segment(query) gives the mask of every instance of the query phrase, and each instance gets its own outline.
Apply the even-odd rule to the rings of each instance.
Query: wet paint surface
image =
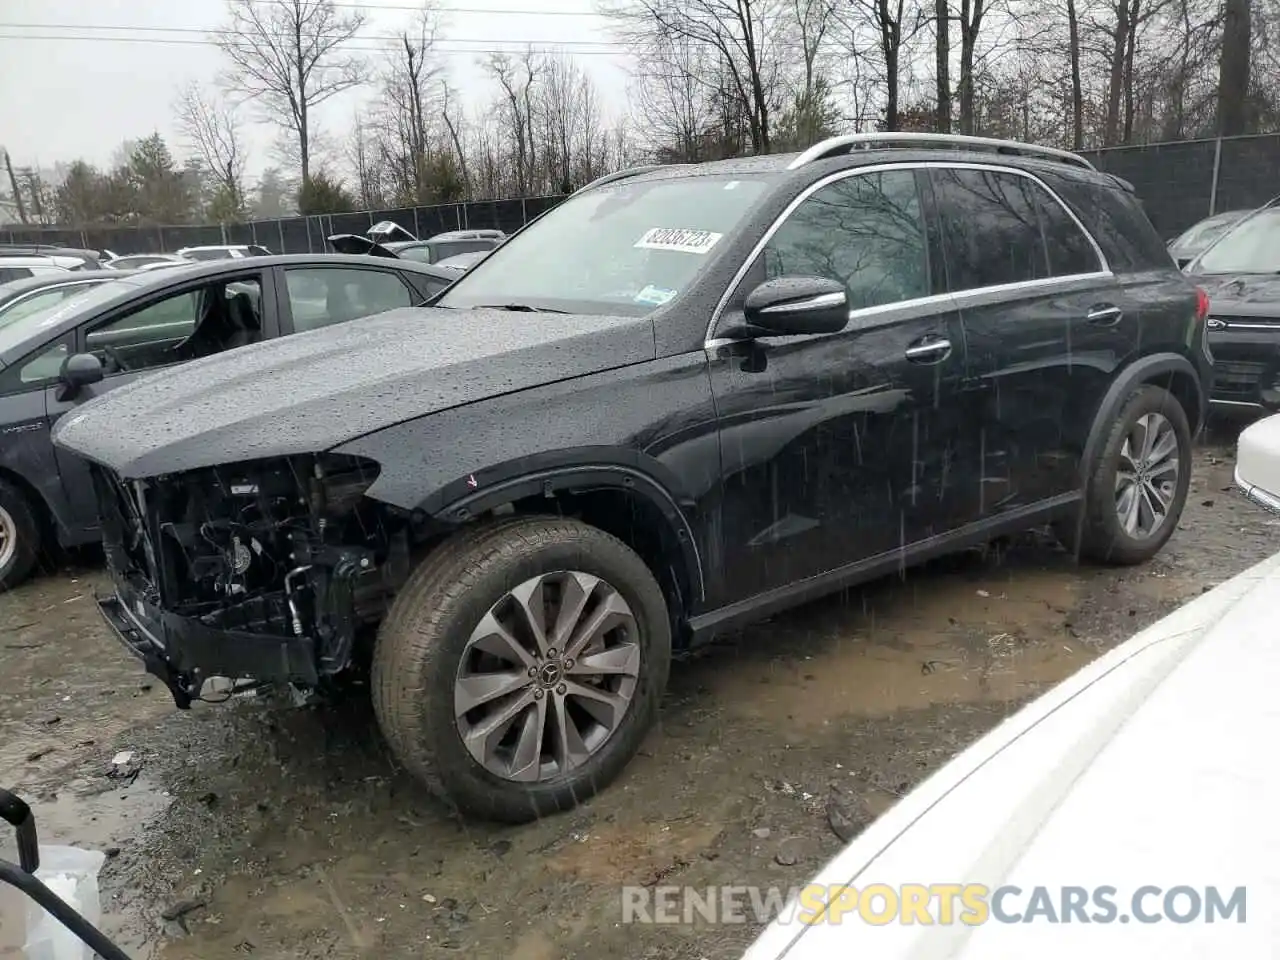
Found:
[[[1280,525],[1230,490],[1232,436],[1200,450],[1183,525],[1155,562],[1133,569],[1080,568],[1056,547],[1033,536],[1002,550],[957,557],[784,613],[710,645],[674,668],[660,724],[616,784],[574,812],[517,829],[457,821],[393,766],[360,697],[338,707],[297,709],[274,701],[252,700],[180,712],[98,624],[90,591],[105,582],[91,555],[73,572],[46,576],[0,599],[0,783],[20,790],[37,810],[44,841],[115,850],[103,872],[105,925],[134,956],[166,960],[393,956],[558,959],[564,957],[737,958],[757,931],[749,926],[623,927],[619,922],[622,884],[793,884],[803,881],[842,846],[831,825],[857,831],[953,754],[1030,698],[1169,610],[1280,548]],[[133,750],[142,767],[136,779],[106,776],[114,754]],[[200,904],[178,921],[164,921],[160,913],[183,902]],[[0,957],[13,928],[0,928]]]

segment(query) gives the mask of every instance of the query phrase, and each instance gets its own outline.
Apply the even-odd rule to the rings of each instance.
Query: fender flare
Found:
[[[614,489],[642,496],[659,510],[675,535],[690,582],[693,599],[700,600],[705,597],[705,579],[702,561],[695,536],[684,511],[666,485],[646,472],[633,466],[611,463],[593,463],[547,468],[519,474],[488,485],[484,488],[443,502],[434,496],[420,506],[419,510],[446,524],[459,524],[487,511],[514,501],[536,496],[551,497],[561,491],[577,489]],[[445,487],[442,494],[465,483],[460,480]]]
[[[1087,484],[1110,424],[1118,413],[1120,408],[1138,384],[1150,381],[1161,374],[1185,374],[1195,384],[1199,409],[1192,411],[1198,422],[1203,424],[1206,400],[1198,372],[1186,357],[1172,352],[1161,352],[1139,358],[1122,369],[1113,380],[1094,414],[1080,465],[1082,484]]]

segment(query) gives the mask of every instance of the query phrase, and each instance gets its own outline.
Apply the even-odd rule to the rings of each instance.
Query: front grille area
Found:
[[[1260,386],[1271,386],[1262,382],[1269,368],[1266,363],[1254,361],[1224,360],[1218,357],[1214,366],[1214,394],[1220,398],[1247,401],[1255,399]]]
[[[354,458],[325,456],[274,459],[199,470],[145,481],[125,481],[109,471],[95,467],[94,476],[109,567],[117,583],[166,612],[221,631],[312,638],[329,673],[345,666],[356,627],[380,618],[390,595],[408,573],[408,521],[363,495],[377,477],[377,465]]]

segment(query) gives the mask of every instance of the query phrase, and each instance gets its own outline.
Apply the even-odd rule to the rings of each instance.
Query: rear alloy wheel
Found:
[[[1133,538],[1143,540],[1151,538],[1168,519],[1176,496],[1181,469],[1177,434],[1169,420],[1162,413],[1153,412],[1142,415],[1134,422],[1120,449],[1115,475],[1115,497],[1117,516],[1125,532]]]
[[[381,727],[396,756],[431,789],[467,814],[519,823],[574,806],[608,784],[633,757],[656,714],[669,670],[671,629],[664,595],[646,564],[619,539],[579,521],[547,517],[509,518],[466,530],[428,555],[401,591],[380,631],[373,664],[373,696]]]
[[[1080,528],[1080,555],[1093,561],[1126,565],[1145,562],[1159,552],[1178,524],[1188,494],[1192,454],[1191,432],[1184,409],[1173,395],[1155,385],[1144,385],[1129,397],[1109,430],[1086,489],[1085,513]],[[1069,547],[1075,537],[1063,536]]]
[[[40,526],[28,501],[21,491],[8,483],[0,480],[0,590],[16,587],[27,579],[35,565],[40,549]]]

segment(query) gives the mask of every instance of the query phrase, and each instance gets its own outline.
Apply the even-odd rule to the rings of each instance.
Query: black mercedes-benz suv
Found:
[[[212,676],[317,687],[369,665],[375,710],[393,750],[412,772],[468,813],[516,821],[571,807],[606,784],[632,758],[655,715],[673,651],[840,587],[1025,528],[1052,524],[1071,548],[1094,560],[1136,564],[1156,554],[1176,527],[1188,490],[1192,439],[1204,419],[1211,363],[1203,328],[1208,301],[1175,266],[1128,186],[1069,153],[1007,142],[894,134],[841,136],[799,154],[627,171],[591,184],[519,232],[429,305],[228,352],[111,392],[60,423],[56,443],[93,463],[115,593],[100,605],[118,634],[186,707]]]

